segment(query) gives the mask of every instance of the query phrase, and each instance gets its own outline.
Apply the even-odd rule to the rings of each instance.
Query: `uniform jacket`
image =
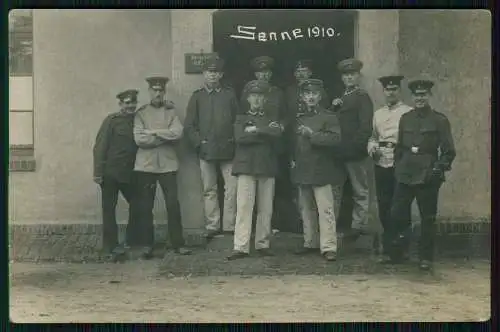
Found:
[[[306,107],[304,103],[300,98],[300,91],[297,83],[290,86],[285,90],[285,103],[286,107],[285,114],[282,118],[285,126],[285,131],[284,136],[282,141],[285,146],[289,146],[293,142],[295,121],[297,114],[301,114],[305,112]],[[319,105],[324,108],[328,108],[330,106],[330,102],[326,93],[324,91]]]
[[[264,112],[255,114],[249,113],[237,116],[235,127],[236,150],[233,162],[233,175],[246,175],[266,177],[275,177],[278,172],[278,165],[277,152],[275,143],[281,136],[283,129],[281,125],[271,117],[264,115]],[[248,133],[244,131],[245,127],[255,125],[260,132],[254,133]]]
[[[376,111],[373,118],[373,133],[369,140],[367,149],[370,156],[373,156],[374,151],[378,148],[381,153],[381,156],[379,160],[375,161],[375,164],[381,167],[388,168],[393,166],[394,160],[394,146],[397,144],[399,123],[401,116],[411,110],[412,108],[402,102],[400,102],[390,107],[386,105]]]
[[[185,122],[185,132],[191,144],[197,151],[200,158],[207,161],[216,160],[232,160],[234,155],[234,121],[239,108],[237,99],[234,90],[230,87],[221,87],[223,86],[211,90],[205,86],[193,92],[188,104]]]
[[[294,137],[292,156],[292,180],[295,184],[321,186],[329,184],[337,185],[345,181],[346,174],[342,162],[338,157],[338,148],[341,143],[341,128],[337,116],[321,107],[318,107],[317,112],[300,115],[296,118],[295,125],[296,130],[301,125],[305,125],[313,130],[313,134],[309,137],[303,136],[296,133]]]
[[[358,161],[363,159],[368,156],[367,147],[368,141],[372,133],[373,105],[372,101],[367,92],[361,89],[357,89],[352,92],[344,95],[342,98],[342,105],[334,110],[337,112],[342,130],[342,145],[341,150],[344,161]]]
[[[140,107],[136,113],[134,120],[134,137],[136,142],[139,147],[136,158],[135,165],[135,170],[138,171],[152,173],[163,173],[174,172],[178,170],[177,144],[183,133],[183,127],[179,119],[171,102],[167,102],[166,104],[158,108],[148,104]]]
[[[451,132],[449,121],[445,115],[439,112],[432,110],[430,107],[423,110],[412,110],[401,117],[399,127],[398,143],[395,149],[395,174],[397,181],[408,185],[421,184],[425,183],[433,178],[432,173],[432,168],[438,168],[444,172],[450,170],[453,161],[456,155],[453,138]],[[444,175],[439,180],[444,181]]]
[[[103,122],[98,132],[93,149],[94,165],[94,177],[113,177],[117,182],[129,183],[133,170],[136,157],[137,146],[134,140],[133,127],[134,115],[119,112],[108,115]]]

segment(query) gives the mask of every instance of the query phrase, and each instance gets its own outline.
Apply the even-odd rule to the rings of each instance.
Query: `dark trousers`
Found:
[[[390,231],[391,206],[396,183],[394,176],[394,168],[390,167],[386,168],[375,165],[374,171],[376,186],[376,193],[377,197],[379,218],[384,231],[382,239],[384,254],[388,254],[387,249],[390,245],[390,241],[389,237]],[[411,208],[410,211],[410,215],[406,218],[411,221]]]
[[[352,217],[354,206],[353,191],[352,186],[348,178],[343,186],[342,195],[340,206],[339,215],[337,219],[337,232],[344,232],[349,231],[352,227]]]
[[[102,208],[103,228],[102,239],[104,248],[110,250],[114,248],[118,245],[118,229],[116,221],[116,207],[119,193],[121,193],[129,205],[129,215],[127,229],[127,241],[133,234],[133,227],[137,221],[135,217],[136,211],[134,201],[135,184],[133,180],[128,183],[119,182],[110,177],[104,177],[101,187],[102,197]]]
[[[442,182],[438,181],[432,181],[424,184],[410,185],[397,183],[393,199],[391,215],[391,224],[389,237],[392,239],[389,255],[394,256],[408,248],[409,244],[409,235],[411,231],[411,220],[407,217],[411,215],[411,204],[416,197],[421,219],[421,229],[419,245],[419,258],[422,260],[428,260],[432,261],[434,257],[435,233],[435,224],[439,190]]]
[[[153,246],[154,242],[154,233],[153,210],[157,183],[158,181],[162,190],[166,205],[168,224],[168,231],[170,242],[173,248],[178,248],[184,245],[183,229],[181,220],[180,207],[177,192],[177,172],[161,173],[155,173],[137,172],[136,178],[137,184],[137,202],[138,215],[141,220],[141,229],[137,244],[145,246]]]
[[[301,233],[302,229],[300,221],[300,216],[297,203],[298,199],[298,188],[292,183],[289,162],[289,156],[283,152],[279,157],[279,172],[275,179],[275,192],[273,206],[272,229],[278,229],[284,232]]]

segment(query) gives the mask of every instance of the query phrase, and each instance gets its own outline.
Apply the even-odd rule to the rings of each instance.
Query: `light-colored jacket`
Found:
[[[399,123],[401,116],[411,110],[412,108],[402,102],[400,102],[390,108],[386,105],[376,111],[375,111],[373,119],[373,132],[368,142],[367,149],[369,155],[373,157],[375,150],[379,149],[381,153],[381,156],[379,160],[375,161],[375,164],[384,168],[393,167],[394,163],[394,146],[381,146],[385,143],[392,143],[393,145],[397,144]]]
[[[178,170],[178,159],[176,149],[177,143],[183,134],[183,127],[174,109],[173,104],[168,103],[158,108],[148,104],[140,107],[136,113],[134,121],[134,138],[138,147],[134,170],[136,171],[152,173],[163,173],[174,172]]]

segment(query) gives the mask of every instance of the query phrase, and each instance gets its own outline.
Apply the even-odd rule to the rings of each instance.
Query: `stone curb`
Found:
[[[97,262],[105,260],[100,251],[101,243],[101,224],[78,224],[64,225],[52,224],[22,225],[10,224],[9,229],[9,259],[15,261],[48,261]],[[446,255],[470,257],[490,257],[490,222],[467,223],[440,223],[438,227],[437,253]],[[185,235],[186,245],[193,247],[206,246],[206,241],[203,235],[199,232],[187,230]],[[159,248],[168,247],[167,224],[155,224],[155,240]],[[361,241],[361,245],[365,250],[377,253],[380,249],[380,235],[376,234],[372,237],[368,237]],[[126,227],[123,223],[118,225],[120,242],[123,242]],[[293,238],[301,238],[300,234],[283,233],[282,236]],[[417,241],[412,241],[412,252],[417,253]],[[415,226],[412,237],[417,237],[419,225]],[[213,249],[224,250],[228,248],[217,248],[216,243]]]

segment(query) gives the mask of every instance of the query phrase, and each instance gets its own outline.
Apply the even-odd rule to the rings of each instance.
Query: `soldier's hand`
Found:
[[[93,180],[95,183],[101,185],[103,182],[103,178],[99,176],[95,177],[94,176]]]
[[[295,168],[296,164],[295,161],[291,160],[293,161],[290,161],[290,166],[291,168]]]
[[[343,103],[342,99],[338,98],[336,98],[332,101],[332,105],[336,107],[339,106],[341,106]]]
[[[382,151],[377,147],[372,154],[372,157],[375,162],[379,161],[382,156]]]
[[[303,135],[308,136],[312,135],[313,134],[313,130],[310,128],[306,126],[304,126],[303,131]]]
[[[258,131],[258,130],[256,126],[247,126],[249,127],[245,127],[245,132],[250,133],[254,133]]]

